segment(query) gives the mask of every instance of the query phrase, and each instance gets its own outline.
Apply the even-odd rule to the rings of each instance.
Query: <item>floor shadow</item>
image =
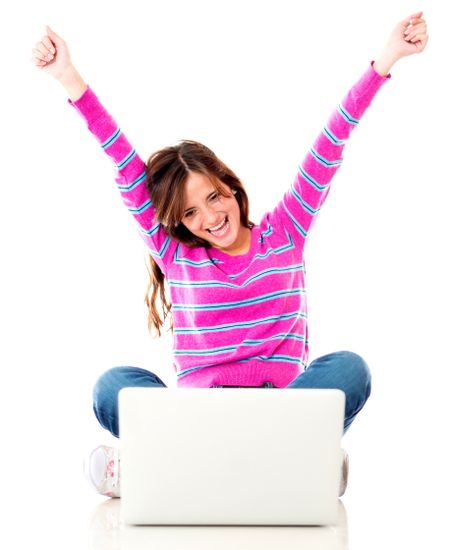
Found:
[[[280,548],[287,550],[305,548],[309,550],[348,550],[348,529],[347,514],[343,503],[339,500],[339,515],[337,525],[318,527],[274,526],[127,526],[120,521],[120,499],[108,499],[100,504],[93,513],[89,527],[89,550],[148,550],[154,548],[158,550],[171,550],[175,549],[192,550],[214,549],[219,550],[260,550]]]

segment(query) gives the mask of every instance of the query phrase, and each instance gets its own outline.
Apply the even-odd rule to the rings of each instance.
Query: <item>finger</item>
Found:
[[[56,52],[55,48],[54,48],[53,44],[48,36],[43,36],[42,40],[41,40],[42,42],[47,48],[50,52],[50,53],[55,54]]]
[[[423,12],[418,12],[416,13],[411,15],[404,19],[401,23],[405,28],[409,26],[414,19],[421,18]]]
[[[37,41],[35,45],[35,49],[40,51],[43,55],[47,55],[49,52],[44,44],[40,41]]]
[[[416,24],[416,22],[411,25],[411,29],[414,29],[423,28],[427,26],[426,22],[422,20],[419,20]]]
[[[43,68],[47,66],[50,62],[43,60],[45,61],[35,58],[37,57],[33,57],[31,60],[34,64],[35,66],[39,68]]]
[[[32,53],[35,59],[41,61],[47,61],[47,54],[43,53],[42,52],[42,51],[36,48],[35,47],[32,51]]]
[[[410,19],[418,18],[422,17],[423,13],[423,11],[420,11],[414,14],[410,15]]]
[[[415,47],[417,52],[419,52],[423,51],[427,43],[428,37],[426,36],[422,39],[424,40],[419,40],[412,42],[411,41],[411,45]]]
[[[410,39],[420,33],[427,33],[427,29],[426,25],[419,25],[421,26],[411,28],[406,30],[404,34],[405,39],[409,40]]]
[[[426,38],[427,35],[425,34],[418,34],[418,35],[411,39],[410,42],[415,43],[420,42],[424,42]]]
[[[36,49],[41,52],[44,56],[53,55],[44,43],[42,41],[36,43],[35,48]]]
[[[35,49],[41,53],[44,57],[46,61],[47,60],[49,61],[53,59],[55,57],[54,56],[42,42],[38,42],[36,45]]]
[[[409,39],[414,36],[415,36],[420,33],[426,33],[427,28],[425,24],[421,25],[416,26],[418,27],[413,27],[409,29],[405,32],[405,38]]]
[[[417,28],[418,26],[422,24],[426,26],[426,22],[424,20],[420,19],[416,20],[412,20],[405,28],[404,26],[404,34],[406,34]]]
[[[406,28],[406,31],[410,31],[418,28],[421,26],[426,26],[426,22],[424,20],[420,19],[421,20],[416,20],[412,21],[410,25]]]
[[[47,62],[35,59],[36,58],[32,58],[31,61],[38,67],[43,67],[47,65]]]
[[[425,34],[427,33],[427,29],[426,25],[420,25],[420,26],[412,28],[405,34],[405,38],[408,37],[408,39],[419,34]]]

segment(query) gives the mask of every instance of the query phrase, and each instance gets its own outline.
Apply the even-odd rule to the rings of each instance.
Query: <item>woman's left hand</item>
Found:
[[[428,41],[427,26],[426,21],[422,18],[423,12],[418,12],[404,20],[396,26],[391,35],[386,46],[387,48],[392,50],[392,55],[398,59],[416,53],[421,53],[425,48]]]
[[[425,48],[428,41],[427,26],[426,21],[422,18],[423,12],[418,12],[399,22],[393,30],[379,57],[374,64],[374,68],[381,74],[386,75],[395,62],[404,57],[417,53],[421,53]]]

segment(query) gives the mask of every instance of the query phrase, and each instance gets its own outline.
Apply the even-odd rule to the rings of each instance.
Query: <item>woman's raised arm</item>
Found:
[[[292,184],[274,211],[270,214],[271,224],[281,220],[283,225],[289,228],[295,243],[302,249],[318,213],[328,193],[331,180],[343,162],[343,151],[352,131],[356,128],[365,112],[380,88],[390,77],[390,70],[401,58],[424,51],[428,40],[427,25],[422,16],[422,12],[418,12],[399,22],[393,29],[379,55],[358,81],[352,87],[332,114],[300,166]]]
[[[72,64],[68,48],[63,39],[47,27],[47,34],[36,45],[32,53],[32,60],[37,67],[55,78],[62,84],[69,96],[69,102],[80,115],[104,152],[115,165],[115,180],[125,206],[133,216],[139,227],[141,235],[154,259],[163,271],[175,252],[176,243],[169,238],[162,225],[156,219],[155,210],[146,185],[146,166],[128,140],[115,120],[103,106],[93,91],[85,82]]]

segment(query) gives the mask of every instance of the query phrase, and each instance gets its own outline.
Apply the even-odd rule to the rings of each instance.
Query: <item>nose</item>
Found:
[[[213,226],[219,221],[219,217],[218,213],[214,208],[213,206],[209,205],[208,206],[207,205],[202,213],[203,223],[206,227]]]

